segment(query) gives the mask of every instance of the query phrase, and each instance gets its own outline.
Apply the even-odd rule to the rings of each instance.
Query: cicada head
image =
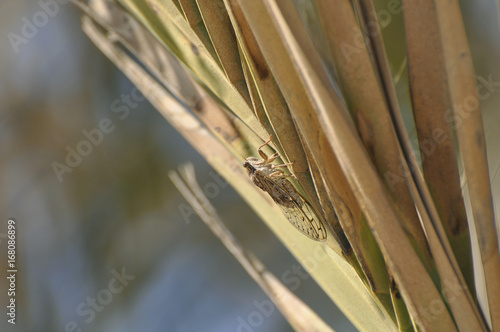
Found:
[[[256,170],[255,165],[254,167],[255,162],[258,162],[258,159],[254,157],[248,157],[243,164],[243,166],[247,171],[249,175],[250,175],[254,174]]]

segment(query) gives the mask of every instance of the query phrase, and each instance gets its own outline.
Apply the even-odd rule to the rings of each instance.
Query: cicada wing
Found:
[[[285,184],[286,179],[282,179],[279,181],[275,181],[263,174],[257,178],[259,182],[258,186],[269,194],[278,205],[290,223],[297,229],[305,235],[314,240],[324,240],[327,236],[326,231],[322,223],[310,205],[301,195],[296,192],[292,194]]]
[[[290,223],[309,237],[315,240],[322,240],[327,237],[325,229],[323,225],[316,215],[313,211],[311,206],[306,201],[302,201],[303,204],[298,204],[298,202],[294,201],[294,206],[290,208],[280,207]]]

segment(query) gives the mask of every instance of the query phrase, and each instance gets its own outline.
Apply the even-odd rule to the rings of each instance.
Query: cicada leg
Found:
[[[271,168],[279,168],[291,166],[295,163],[292,162],[290,163],[275,165],[271,165]]]
[[[267,145],[271,142],[272,134],[267,141],[258,148],[258,152],[261,157],[263,160],[258,163],[263,165],[271,163],[277,158],[278,158],[279,154],[277,153],[275,153],[269,157],[268,157],[266,153],[262,151],[262,148]]]
[[[278,170],[268,175],[272,178],[280,178],[280,179],[289,177],[293,177],[293,174],[286,174],[282,171],[280,170]]]

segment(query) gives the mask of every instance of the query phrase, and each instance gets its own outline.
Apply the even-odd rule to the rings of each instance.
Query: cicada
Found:
[[[272,164],[272,162],[280,156],[277,152],[269,157],[262,151],[262,148],[270,143],[271,138],[258,148],[258,152],[262,159],[251,157],[247,158],[243,164],[249,175],[252,182],[263,191],[267,192],[278,205],[286,217],[293,226],[305,235],[314,240],[324,240],[327,236],[325,227],[310,205],[287,178],[294,175],[285,173],[278,168],[285,168],[293,164]]]

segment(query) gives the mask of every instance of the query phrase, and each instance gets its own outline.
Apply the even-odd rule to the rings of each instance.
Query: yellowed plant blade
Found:
[[[401,173],[403,159],[400,153],[399,146],[386,100],[379,81],[376,68],[373,67],[368,49],[364,45],[364,40],[351,6],[348,2],[342,1],[316,0],[318,11],[337,71],[340,83],[345,93],[346,100],[359,134],[364,145],[375,165],[380,176],[385,182],[391,198],[398,207],[398,211],[402,225],[426,267],[431,273],[435,273],[424,232],[422,228],[411,196],[404,177]],[[353,52],[350,48],[356,48]]]
[[[250,92],[251,99],[255,115],[261,124],[265,127],[267,131],[271,133],[275,136],[276,134],[273,129],[269,121],[265,112],[263,104],[256,86],[251,76],[250,70],[246,61],[242,61],[242,65],[246,83]],[[286,158],[280,144],[277,145],[277,150],[280,154],[280,158],[284,161],[289,162]],[[241,49],[241,47],[237,47],[240,49],[240,56],[244,59]]]
[[[245,99],[226,77],[226,73],[221,69],[219,59],[214,59],[185,20],[182,14],[170,0],[150,2],[146,2],[142,0],[119,0],[134,16],[178,58],[182,61],[185,66],[191,70],[202,83],[213,93],[237,116],[263,140],[270,136],[257,120],[249,104],[249,99]]]
[[[454,124],[465,171],[475,227],[481,256],[487,292],[490,319],[493,331],[500,331],[500,268],[499,245],[495,224],[490,182],[487,161],[484,131],[473,66],[460,8],[457,0],[443,2],[437,1],[433,2],[437,12],[439,28],[443,42],[444,58],[450,97],[453,105]]]
[[[207,30],[203,21],[203,19],[197,5],[196,0],[179,0],[179,11],[182,10],[182,13],[185,19],[193,31],[204,45],[210,54],[213,59],[218,59],[214,46],[211,41]],[[222,64],[218,63],[222,68]]]
[[[205,195],[196,180],[193,166],[190,164],[183,167],[179,170],[180,176],[174,171],[169,171],[169,176],[181,193],[208,227],[219,239],[240,263],[254,280],[274,303],[278,308],[293,328],[297,331],[316,331],[333,332],[333,329],[326,324],[321,318],[287,288],[281,281],[277,279],[253,253],[244,247],[242,243],[234,236],[217,214],[215,209]],[[274,309],[270,303],[268,311],[272,313]]]
[[[245,100],[250,104],[250,95],[245,81],[237,44],[233,29],[230,22],[228,14],[225,9],[223,0],[196,0],[205,24],[205,26],[209,33],[210,37],[227,77],[231,83]]]
[[[241,108],[233,109],[235,114],[241,121],[236,119],[232,121],[234,126],[238,132],[238,135],[242,137],[244,141],[248,142],[252,146],[259,146],[268,136],[267,131],[257,120],[254,115],[247,112],[253,112],[252,107],[248,108],[249,105],[246,101],[245,104],[240,104]],[[220,130],[220,126],[216,123],[222,116],[215,116],[212,111],[205,113],[199,113],[198,115],[206,125],[215,130]],[[173,13],[167,12],[180,27],[188,30],[178,13]],[[245,153],[242,153],[241,148],[236,151],[244,158],[254,152],[247,149],[245,149]],[[239,148],[241,140],[233,138],[227,141],[233,145],[237,144]],[[204,100],[208,100],[211,104],[211,106],[217,107],[211,98],[204,98]],[[199,104],[187,104],[195,110],[199,107]],[[208,97],[207,93],[198,88],[200,95],[201,93],[204,97]],[[167,3],[165,7],[169,10],[173,10],[172,4]],[[233,87],[232,82],[223,81],[219,85],[229,84]],[[191,37],[195,40],[196,36],[192,36],[192,31],[186,31],[186,33],[190,33]],[[174,27],[168,32],[177,31],[175,27]],[[212,85],[217,77],[216,77],[211,80]],[[146,13],[149,6],[145,6]],[[208,75],[205,79],[211,79]],[[248,94],[248,90],[244,93]],[[188,79],[193,80],[193,78],[189,78]],[[217,93],[217,91],[210,91]],[[199,72],[197,76],[199,78]],[[176,56],[179,57],[178,53]]]
[[[257,111],[257,116],[262,123],[270,124],[278,142],[277,147],[283,160],[287,162],[293,162],[291,169],[303,189],[303,193],[317,211],[321,211],[319,200],[311,178],[307,171],[310,169],[302,145],[286,103],[273,77],[262,58],[262,54],[256,44],[251,31],[239,8],[231,6],[230,1],[225,2],[240,46],[248,85],[253,93],[253,102]],[[339,233],[338,218],[327,221],[332,223],[336,238],[340,240],[341,247],[347,248],[343,234]]]
[[[450,303],[455,317],[460,315],[462,328],[485,328],[482,319],[477,311],[477,307],[468,291],[467,287],[456,261],[455,256],[448,243],[446,235],[433,201],[419,170],[404,127],[395,98],[394,88],[386,60],[384,46],[380,34],[370,34],[371,44],[374,48],[382,80],[391,105],[391,109],[397,130],[399,139],[406,159],[412,168],[411,174],[406,167],[402,172],[407,174],[407,182],[427,235],[432,254],[442,280],[440,286]],[[369,0],[362,0],[367,22],[375,22],[377,18],[374,9]],[[472,321],[472,325],[467,326],[467,321]],[[476,319],[464,318],[469,316]]]
[[[455,325],[447,310],[442,311],[438,321],[430,322],[424,310],[432,300],[445,308],[442,298],[409,242],[404,235],[393,207],[378,176],[354,131],[352,124],[348,120],[342,104],[331,92],[331,88],[325,87],[323,79],[316,76],[315,65],[308,65],[311,60],[310,53],[304,53],[295,40],[297,26],[293,34],[286,22],[287,17],[280,9],[288,3],[269,1],[254,1],[250,2],[240,1],[240,5],[244,8],[247,18],[269,64],[283,91],[291,90],[296,96],[284,94],[290,106],[298,104],[297,98],[311,101],[309,108],[315,109],[309,115],[318,117],[318,122],[326,132],[327,144],[322,147],[328,149],[333,148],[340,164],[364,212],[381,248],[389,268],[394,274],[395,279],[400,287],[410,312],[421,329],[431,331],[456,330]],[[305,96],[299,91],[308,91]],[[420,293],[419,289],[427,289]],[[298,88],[292,89],[292,84]],[[288,66],[282,64],[287,62]],[[311,149],[313,154],[315,149]]]
[[[250,204],[297,259],[315,279],[329,297],[337,303],[341,309],[357,328],[363,331],[396,331],[395,325],[379,307],[358,277],[354,269],[341,257],[325,246],[310,240],[297,231],[289,224],[273,201],[252,184],[244,173],[239,161],[190,113],[176,99],[171,96],[137,64],[111,40],[110,40],[86,17],[83,26],[84,31],[106,56],[122,70],[160,112],[206,159],[240,194]]]
[[[400,332],[406,331],[410,332],[413,331],[417,331],[416,325],[414,326],[405,304],[401,294],[393,278],[391,278],[391,297],[397,318],[398,328]]]
[[[463,274],[466,278],[470,289],[474,289],[473,285],[472,255],[469,232],[461,188],[453,141],[452,117],[451,113],[452,105],[449,97],[443,51],[435,9],[433,0],[425,0],[417,5],[409,0],[408,7],[404,11],[408,57],[408,62],[411,96],[415,121],[419,140],[421,161],[425,179],[451,245]]]
[[[332,231],[336,244],[341,248],[341,254],[345,256],[348,261],[352,264],[359,273],[360,277],[368,284],[366,277],[362,271],[358,261],[352,250],[351,245],[346,237],[336,213],[327,193],[326,187],[320,174],[319,168],[311,154],[311,153],[307,145],[303,145],[305,150],[310,170],[321,206],[326,221]]]
[[[195,112],[197,116],[212,133],[221,139],[235,155],[246,156],[251,152],[246,142],[257,139],[254,133],[249,130],[240,120],[229,113],[206,92],[179,63],[153,36],[118,6],[111,3],[99,9],[99,14],[104,18],[115,18],[111,21],[99,20],[109,31],[113,39],[121,43],[153,72],[158,80],[165,86],[181,101]]]
[[[289,97],[288,103],[300,131],[305,137],[304,141],[310,146],[306,147],[311,150],[311,156],[317,164],[329,196],[346,236],[351,244],[369,285],[388,312],[393,313],[392,304],[390,299],[388,278],[384,262],[374,240],[369,239],[373,236],[367,228],[358,205],[341,169],[336,158],[328,145],[328,141],[321,129],[321,125],[311,113],[311,107],[308,96],[303,94],[303,88],[299,85],[293,87],[289,86],[281,87],[285,97]],[[262,30],[260,37],[254,29],[255,35],[261,45],[264,53],[268,51],[274,53],[278,50],[276,46],[275,36],[268,33],[270,28]],[[273,54],[268,61],[276,61],[285,74],[293,74],[288,62],[282,60],[283,54]],[[246,17],[252,28],[256,25],[263,26],[259,9]],[[288,85],[296,82],[291,78],[284,78]],[[240,4],[244,9],[249,3],[241,2]],[[256,1],[251,3],[256,5]]]

